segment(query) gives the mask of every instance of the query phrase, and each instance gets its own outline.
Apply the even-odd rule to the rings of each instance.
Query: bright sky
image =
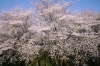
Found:
[[[28,9],[30,9],[34,7],[27,1],[29,0],[0,0],[0,13],[3,11],[8,11],[17,6],[20,7],[21,7],[27,10]],[[74,11],[78,11],[82,10],[89,9],[96,11],[99,11],[100,13],[100,0],[79,0],[79,1],[74,4],[74,5],[69,8],[70,10]],[[75,0],[64,0],[67,1],[77,1]],[[35,0],[35,1],[36,1],[37,0]]]

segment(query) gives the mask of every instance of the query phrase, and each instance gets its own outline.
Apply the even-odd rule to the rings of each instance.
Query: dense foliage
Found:
[[[40,1],[36,3],[32,2],[30,3],[37,9],[33,11],[31,10],[24,11],[26,10],[19,8],[15,8],[10,12],[4,12],[1,14],[0,15],[0,66],[100,66],[100,13],[89,10],[85,10],[81,12],[72,12],[69,10],[68,9],[70,6],[74,4],[74,2],[64,2],[60,0],[40,0]]]

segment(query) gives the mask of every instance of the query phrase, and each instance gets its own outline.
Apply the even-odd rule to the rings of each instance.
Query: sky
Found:
[[[34,8],[33,7],[29,2],[28,0],[0,0],[0,13],[2,13],[4,11],[9,11],[13,8],[17,6],[18,7],[24,8],[26,10]],[[72,11],[80,11],[88,9],[95,11],[96,11],[100,12],[100,0],[78,0],[75,4],[68,8]],[[64,0],[69,2],[70,1],[76,2],[75,1],[77,0]],[[35,1],[36,1],[37,0],[35,0]]]

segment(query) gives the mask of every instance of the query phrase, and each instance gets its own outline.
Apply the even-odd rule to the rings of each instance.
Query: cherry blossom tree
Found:
[[[45,27],[46,29],[41,31],[44,31],[40,33],[43,33],[42,36],[45,36],[41,39],[45,42],[41,43],[43,44],[43,46],[42,50],[49,52],[51,56],[58,52],[58,55],[64,56],[64,52],[66,56],[71,55],[75,56],[75,60],[77,64],[81,64],[80,63],[84,65],[87,57],[87,61],[89,57],[89,56],[93,56],[97,57],[99,52],[98,51],[97,47],[99,42],[98,41],[99,38],[97,38],[98,36],[92,31],[91,26],[95,24],[100,24],[98,23],[100,22],[95,20],[95,16],[97,15],[95,12],[87,10],[79,13],[73,13],[68,10],[65,9],[69,7],[69,6],[73,4],[72,2],[60,2],[59,4],[59,1],[51,0],[50,1],[46,0],[40,0],[40,2],[38,3],[33,4],[36,8],[37,10],[34,18],[35,22],[40,23],[37,25]],[[49,30],[46,30],[48,26],[49,28],[50,26]],[[63,59],[66,59],[67,58],[68,60],[67,56],[66,58]],[[66,54],[65,52],[66,50]]]
[[[39,57],[41,56],[41,53],[45,53],[44,54],[48,53],[48,56],[55,59],[57,65],[59,65],[57,60],[55,56],[59,57],[62,63],[64,61],[62,60],[70,61],[70,60],[77,65],[77,66],[81,64],[84,66],[86,66],[86,61],[88,61],[90,57],[98,57],[99,55],[98,46],[100,42],[100,33],[99,26],[100,28],[100,23],[98,19],[98,13],[91,11],[87,10],[82,12],[71,12],[68,8],[73,5],[74,2],[67,2],[60,0],[39,0],[39,2],[35,3],[31,1],[31,3],[36,9],[35,11],[34,9],[34,14],[32,10],[28,10],[26,11],[20,8],[16,8],[14,9],[10,12],[4,12],[1,14],[0,15],[0,54],[1,54],[6,50],[11,49],[16,50],[16,53],[20,54],[14,57],[20,56],[19,57],[18,59],[22,60],[26,60],[26,64],[31,60],[35,59]],[[74,56],[74,60],[71,59],[70,56]],[[35,60],[37,61],[39,59]],[[38,63],[37,64],[38,66]]]

